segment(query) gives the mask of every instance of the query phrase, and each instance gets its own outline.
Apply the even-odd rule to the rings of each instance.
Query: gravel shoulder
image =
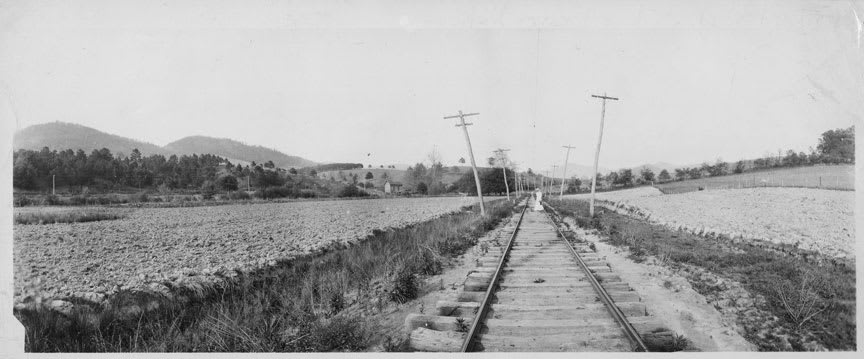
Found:
[[[756,347],[744,339],[739,332],[744,332],[735,323],[735,316],[725,316],[716,309],[708,300],[693,289],[686,278],[670,268],[657,263],[653,258],[642,263],[637,263],[627,258],[629,251],[611,245],[601,241],[601,237],[593,231],[588,231],[577,227],[571,218],[564,219],[577,236],[595,244],[597,254],[603,257],[614,271],[638,293],[651,314],[659,318],[672,330],[690,340],[693,347],[701,351],[755,351]]]
[[[424,221],[474,203],[474,198],[439,198],[393,199],[256,204],[182,208],[145,208],[132,211],[127,217],[118,220],[67,224],[33,225],[17,225],[13,226],[15,298],[17,303],[26,297],[57,298],[72,296],[99,299],[122,288],[145,288],[148,283],[169,281],[178,285],[190,282],[217,280],[219,276],[237,270],[250,270],[272,264],[276,261],[314,252],[324,247],[346,245],[370,235],[376,229],[397,228]]]

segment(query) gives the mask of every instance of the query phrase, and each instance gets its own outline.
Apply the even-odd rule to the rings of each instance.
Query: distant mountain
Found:
[[[60,150],[71,149],[76,150],[81,149],[88,153],[95,149],[108,148],[113,153],[122,153],[128,156],[136,147],[143,155],[162,154],[168,154],[166,150],[156,145],[107,133],[88,127],[76,124],[60,122],[54,122],[30,126],[15,133],[13,140],[14,149],[40,150],[46,146],[53,150]]]
[[[310,166],[314,166],[318,163],[296,156],[290,156],[276,150],[260,146],[249,145],[233,140],[225,138],[215,138],[203,136],[189,136],[165,145],[165,149],[178,154],[212,154],[228,158],[249,162],[253,161],[260,163],[272,160],[277,167],[289,168],[293,167],[297,168]]]
[[[313,166],[318,163],[299,157],[288,155],[278,151],[260,146],[247,145],[231,139],[221,139],[202,136],[189,136],[171,143],[164,147],[99,131],[93,128],[71,123],[56,122],[30,126],[19,131],[13,137],[14,150],[22,149],[39,150],[46,146],[54,150],[81,149],[88,153],[95,149],[108,148],[113,154],[122,153],[127,156],[136,148],[144,155],[162,154],[166,156],[188,154],[211,154],[223,157],[234,163],[248,164],[253,161],[261,163],[271,160],[276,166],[285,168]]]

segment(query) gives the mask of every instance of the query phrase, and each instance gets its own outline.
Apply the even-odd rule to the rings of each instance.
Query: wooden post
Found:
[[[567,148],[562,175],[562,179],[559,196],[559,199],[563,199],[563,195],[565,180],[566,171],[567,167],[567,163],[569,160],[569,156],[570,150],[575,147],[573,147],[565,144],[564,148]]]
[[[56,175],[52,175],[52,195],[56,195],[55,179]]]
[[[469,152],[472,168],[474,175],[481,212],[481,215],[485,215],[485,208],[482,193],[481,184],[479,179],[479,175],[477,170],[469,135],[468,136],[467,126],[472,125],[471,123],[465,123],[464,117],[479,115],[479,113],[475,113],[463,114],[461,109],[458,114],[459,115],[447,116],[443,119],[459,118],[462,124],[457,124],[456,127],[462,127]]]
[[[603,99],[602,100],[601,119],[599,132],[597,146],[595,153],[594,166],[594,175],[592,179],[591,192],[589,212],[589,217],[594,217],[595,187],[596,187],[596,175],[598,167],[599,156],[602,140],[604,120],[605,120],[605,114],[606,100],[618,100],[618,98],[608,97],[604,92],[604,96],[592,95],[590,96]]]

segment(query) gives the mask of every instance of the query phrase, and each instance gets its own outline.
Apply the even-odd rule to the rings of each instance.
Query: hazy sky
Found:
[[[460,111],[480,113],[469,129],[477,158],[487,158],[495,147],[506,147],[521,167],[545,168],[564,159],[563,144],[572,144],[571,163],[592,164],[599,123],[600,103],[589,94],[605,92],[622,100],[608,104],[600,166],[612,168],[662,161],[687,165],[717,158],[732,161],[790,148],[805,152],[825,130],[859,124],[864,115],[864,61],[860,42],[864,5],[859,1],[532,1],[462,2],[378,1],[364,8],[356,1],[277,2],[273,1],[111,1],[0,1],[0,116],[21,128],[41,122],[68,121],[161,145],[188,135],[227,137],[319,161],[383,164],[417,162],[436,145],[448,165],[467,155],[462,132],[442,117]]]

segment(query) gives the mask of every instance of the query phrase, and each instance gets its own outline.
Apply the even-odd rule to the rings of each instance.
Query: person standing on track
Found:
[[[541,211],[544,209],[543,208],[541,204],[543,193],[538,189],[536,189],[534,194],[535,196],[535,202],[533,210],[536,211]]]

